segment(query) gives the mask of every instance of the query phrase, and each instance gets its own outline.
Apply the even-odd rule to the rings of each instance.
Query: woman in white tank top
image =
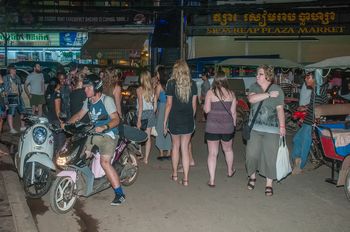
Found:
[[[148,135],[148,139],[145,145],[145,152],[144,163],[147,164],[151,148],[151,128],[155,126],[155,118],[156,104],[154,101],[154,89],[151,83],[151,77],[150,72],[146,71],[142,71],[140,75],[140,79],[141,85],[137,89],[137,128],[141,128],[141,120],[147,120],[147,127],[145,131]]]

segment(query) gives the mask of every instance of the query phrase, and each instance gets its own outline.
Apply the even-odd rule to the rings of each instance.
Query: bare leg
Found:
[[[210,185],[214,185],[215,183],[215,175],[217,159],[219,145],[219,141],[207,141],[208,147],[208,157],[207,161],[209,173],[209,180],[208,184]]]
[[[39,105],[38,106],[38,116],[40,116],[41,117],[43,113],[43,105],[41,104]]]
[[[11,131],[11,129],[15,129],[13,127],[13,116],[12,115],[8,115],[7,117],[9,126]]]
[[[36,106],[34,104],[32,107],[32,115],[35,115],[36,110]]]
[[[106,174],[107,178],[111,184],[112,188],[114,189],[119,187],[120,185],[120,180],[118,175],[113,167],[110,162],[111,161],[111,157],[109,156],[105,156],[101,155],[100,158],[100,162],[102,167]]]
[[[184,186],[188,186],[189,174],[190,159],[189,156],[189,143],[191,138],[191,134],[185,134],[187,135],[182,135],[180,136],[180,140],[181,146],[180,144],[181,151],[182,163],[184,171],[183,184]]]
[[[190,139],[189,146],[189,156],[190,166],[195,166],[195,162],[193,158],[192,147],[192,143]]]
[[[24,117],[22,113],[20,116],[21,122],[21,128],[25,127],[25,122],[23,120]]]
[[[3,120],[4,119],[0,118],[0,135],[1,135],[3,127]]]
[[[232,139],[226,142],[224,141],[221,141],[223,151],[224,151],[227,167],[227,174],[228,176],[232,176],[234,172],[233,165],[234,157],[232,145]]]
[[[180,136],[176,135],[171,135],[172,139],[172,143],[173,143],[171,156],[172,164],[172,176],[173,180],[177,181],[177,172],[179,160],[179,156],[180,142]]]
[[[147,164],[148,164],[148,159],[150,154],[151,148],[151,128],[147,128],[145,132],[147,133],[147,136],[148,138],[145,145],[145,154],[144,163]]]

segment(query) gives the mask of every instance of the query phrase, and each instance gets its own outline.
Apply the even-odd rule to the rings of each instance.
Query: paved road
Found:
[[[343,190],[323,181],[331,173],[327,167],[322,167],[314,171],[297,176],[290,176],[280,184],[274,184],[274,197],[265,197],[264,192],[264,178],[258,178],[255,190],[251,191],[246,189],[247,178],[244,166],[244,146],[241,142],[240,133],[236,135],[234,147],[235,155],[235,165],[237,172],[233,178],[226,177],[225,163],[223,155],[219,155],[217,173],[216,188],[209,188],[206,184],[208,177],[206,165],[207,149],[203,141],[203,132],[204,124],[197,124],[197,131],[193,140],[194,154],[196,165],[190,172],[190,187],[185,187],[170,180],[170,161],[156,161],[157,152],[153,149],[149,166],[141,165],[139,178],[134,185],[126,188],[127,200],[122,206],[112,207],[108,205],[114,196],[111,189],[105,191],[88,198],[80,199],[74,210],[66,215],[56,215],[50,210],[48,196],[38,200],[30,200],[29,204],[38,227],[41,232],[78,231],[90,232],[95,231],[165,231],[169,232],[186,231],[319,231],[350,231],[350,203],[346,198]]]

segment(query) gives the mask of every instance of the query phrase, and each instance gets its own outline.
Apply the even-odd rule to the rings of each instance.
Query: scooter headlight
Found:
[[[68,158],[69,157],[58,157],[56,161],[56,164],[59,166],[65,166],[67,164]]]
[[[46,141],[47,137],[47,130],[43,127],[39,126],[35,128],[34,127],[33,134],[33,139],[36,144],[41,145]]]

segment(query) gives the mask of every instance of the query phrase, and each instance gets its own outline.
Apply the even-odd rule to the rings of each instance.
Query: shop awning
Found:
[[[319,68],[323,69],[334,68],[338,68],[345,69],[350,67],[350,56],[344,56],[340,57],[335,57],[326,59],[316,63],[310,64],[304,67],[307,69],[314,69]]]
[[[101,58],[101,56],[106,57],[105,53],[106,54],[113,52],[118,49],[142,50],[145,42],[148,38],[148,34],[145,33],[141,34],[112,33],[90,33],[88,41],[84,45],[81,49],[81,53],[83,58]]]
[[[88,40],[81,49],[83,54],[88,54],[92,56],[99,52],[108,50],[121,49],[125,49],[142,50],[145,42],[148,38],[148,34],[118,34],[98,33],[90,33]]]

